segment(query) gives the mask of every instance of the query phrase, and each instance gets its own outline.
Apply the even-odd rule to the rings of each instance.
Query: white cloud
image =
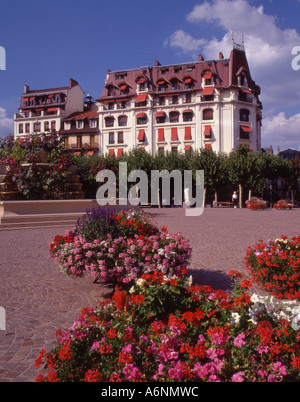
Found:
[[[232,47],[232,32],[236,42],[241,43],[242,35],[244,36],[247,57],[252,76],[262,90],[261,99],[264,108],[263,115],[270,117],[263,120],[263,126],[271,124],[272,120],[282,116],[281,112],[298,105],[300,111],[300,73],[293,70],[291,64],[293,59],[292,50],[294,46],[300,46],[300,34],[294,29],[280,29],[275,16],[265,14],[263,6],[255,7],[245,0],[214,0],[210,2],[206,1],[194,7],[187,17],[187,21],[194,24],[198,24],[200,29],[206,23],[217,26],[225,31],[223,37],[215,38],[195,38],[182,30],[174,32],[168,44],[172,47],[179,49],[184,53],[189,53],[194,56],[201,52],[206,59],[216,59],[220,51],[228,58]],[[294,119],[284,119],[285,126],[293,125]],[[293,139],[299,144],[299,135]],[[299,115],[294,115],[296,121]],[[277,130],[275,124],[273,129]]]
[[[13,132],[14,122],[13,124],[13,119],[7,117],[6,115],[6,111],[4,108],[0,107],[0,136],[7,136],[8,134]]]
[[[207,40],[193,38],[191,35],[182,30],[177,30],[176,32],[171,35],[169,39],[165,42],[165,46],[169,45],[172,47],[178,47],[184,49],[186,53],[187,52],[194,54],[195,50],[199,49],[201,46],[205,45],[206,41]]]
[[[262,146],[266,147],[272,144],[278,145],[283,149],[289,147],[298,149],[300,142],[299,140],[300,136],[300,113],[294,115],[289,118],[287,118],[284,112],[280,112],[280,113],[274,116],[265,118],[264,121],[262,133]]]
[[[193,11],[187,15],[188,22],[200,24],[207,23],[216,24],[225,30],[225,34],[221,39],[213,38],[194,38],[188,33],[182,30],[178,30],[170,36],[169,43],[171,47],[180,49],[183,53],[190,53],[194,55],[201,50],[206,58],[215,59],[221,50],[228,57],[232,48],[232,32],[236,41],[241,42],[242,35],[244,35],[247,56],[252,74],[255,81],[262,86],[262,98],[266,108],[270,110],[276,106],[279,95],[286,106],[292,105],[296,102],[300,102],[300,80],[296,79],[300,74],[296,75],[291,66],[293,57],[291,53],[294,46],[300,45],[300,36],[295,29],[280,29],[276,24],[276,17],[264,14],[263,5],[257,8],[252,6],[245,0],[216,0],[211,3],[205,2],[194,7]]]

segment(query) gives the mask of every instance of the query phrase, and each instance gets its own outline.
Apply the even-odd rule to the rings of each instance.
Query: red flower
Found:
[[[126,304],[126,291],[121,291],[117,285],[116,288],[113,298],[113,299],[115,302],[117,309],[120,311],[124,310],[124,308]]]

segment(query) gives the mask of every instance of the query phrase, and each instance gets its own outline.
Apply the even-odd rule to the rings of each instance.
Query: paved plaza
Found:
[[[6,331],[0,330],[0,382],[33,382],[40,371],[34,365],[34,360],[42,347],[48,351],[54,346],[56,329],[70,327],[84,306],[96,306],[103,296],[111,294],[111,287],[93,283],[91,276],[81,279],[71,279],[62,275],[49,254],[49,244],[56,234],[63,234],[65,229],[71,228],[57,227],[59,228],[0,230],[0,306],[4,307],[6,312]],[[227,272],[232,269],[245,271],[244,259],[248,245],[255,245],[261,239],[265,241],[279,237],[283,234],[289,237],[299,235],[300,209],[288,211],[267,210],[263,211],[253,211],[227,208],[205,209],[203,215],[198,217],[186,217],[184,209],[147,209],[160,226],[167,226],[170,233],[181,232],[189,240],[193,250],[190,272],[197,282],[230,291],[231,285]]]

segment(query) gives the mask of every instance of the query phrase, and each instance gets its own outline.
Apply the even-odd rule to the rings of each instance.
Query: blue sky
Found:
[[[68,85],[69,77],[76,79],[84,90],[96,98],[101,94],[107,69],[113,70],[134,68],[146,65],[153,65],[156,58],[162,65],[196,60],[199,52],[206,58],[218,58],[219,50],[228,58],[232,45],[232,32],[235,32],[235,41],[240,42],[244,33],[247,56],[253,78],[262,88],[263,116],[263,130],[262,145],[266,147],[272,145],[274,149],[292,147],[298,149],[300,144],[300,71],[294,71],[291,66],[293,57],[291,53],[293,48],[300,45],[300,0],[269,0],[265,1],[253,0],[162,0],[145,1],[141,0],[116,0],[109,2],[98,0],[81,1],[77,0],[54,0],[48,1],[26,0],[3,1],[0,8],[0,44],[6,51],[6,70],[0,70],[0,137],[12,132],[13,113],[17,112],[24,84],[28,84],[33,89]]]

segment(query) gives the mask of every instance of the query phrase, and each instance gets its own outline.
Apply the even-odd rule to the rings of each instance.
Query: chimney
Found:
[[[71,78],[70,77],[69,84],[69,88],[72,88],[78,85],[79,85],[77,81]]]
[[[204,59],[202,55],[200,53],[198,57],[199,61],[204,61]]]
[[[222,52],[220,52],[219,55],[219,59],[224,59],[224,56]]]
[[[28,93],[30,89],[28,85],[24,85],[24,94]]]
[[[155,60],[155,66],[160,66],[161,65],[159,61]]]

